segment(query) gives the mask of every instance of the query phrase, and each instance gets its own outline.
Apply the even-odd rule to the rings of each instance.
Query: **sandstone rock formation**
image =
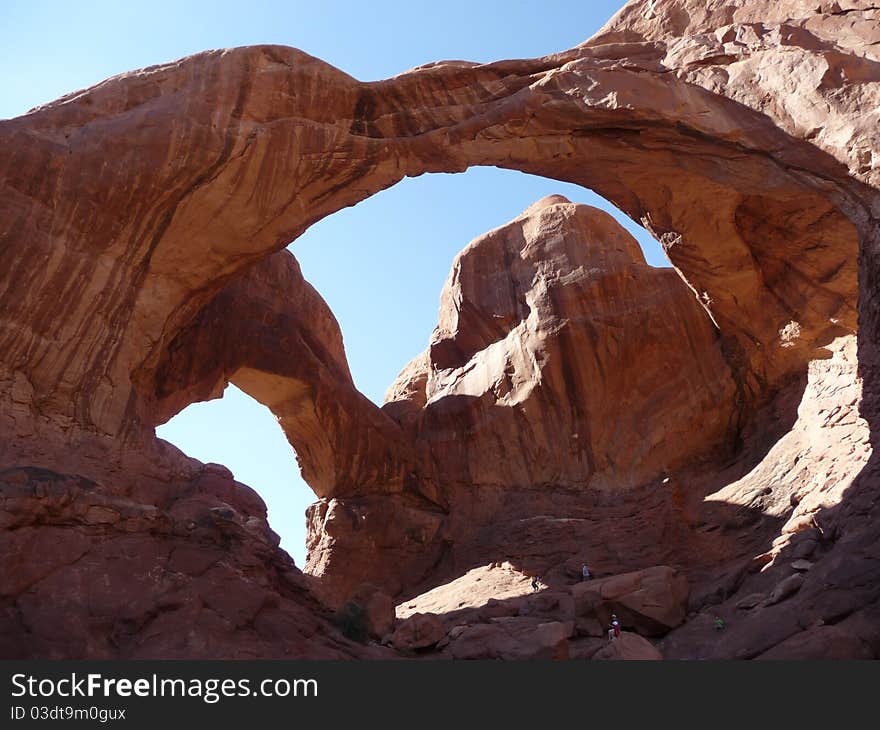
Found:
[[[624,631],[615,641],[608,642],[590,657],[594,660],[625,660],[646,661],[663,659],[662,654],[649,642],[639,635]]]
[[[346,580],[332,571],[334,562],[352,575],[368,575],[373,582],[415,584],[429,568],[438,579],[438,560],[450,577],[486,560],[526,555],[520,535],[505,535],[505,520],[547,514],[564,490],[582,500],[584,493],[620,492],[657,480],[697,458],[725,458],[733,451],[742,404],[713,322],[673,270],[648,267],[637,243],[608,213],[555,196],[536,202],[517,219],[476,239],[456,259],[441,295],[440,321],[426,353],[405,367],[400,379],[390,387],[383,410],[395,419],[416,453],[415,476],[419,491],[433,501],[419,518],[406,513],[402,498],[373,500],[352,495],[319,504],[312,511],[309,570],[341,590]],[[529,502],[525,507],[509,503],[517,491]],[[416,543],[421,564],[413,563],[411,544]],[[364,545],[374,548],[364,565]]]
[[[462,627],[451,632],[448,651],[453,659],[549,660],[565,660],[569,658],[567,638],[571,635],[571,625],[558,622],[543,622],[539,619],[524,617],[501,617],[493,620],[489,623]]]
[[[215,296],[169,345],[153,374],[149,390],[152,400],[142,405],[153,423],[161,423],[192,402],[218,397],[230,381],[273,411],[295,450],[304,478],[320,497],[333,497],[342,484],[350,495],[377,485],[401,484],[408,463],[406,445],[398,427],[355,389],[345,356],[340,327],[322,298],[302,276],[298,263],[288,251],[280,251],[254,266]],[[370,453],[370,460],[359,457]]]
[[[633,0],[581,47],[545,58],[491,63],[442,62],[367,84],[295,49],[267,46],[214,51],[116,77],[0,123],[0,535],[0,635],[3,656],[375,656],[392,650],[346,642],[311,592],[338,606],[366,579],[388,594],[408,599],[487,563],[503,561],[542,580],[550,594],[570,593],[572,565],[588,559],[600,577],[667,564],[688,575],[690,616],[661,640],[664,657],[880,656],[880,570],[876,423],[880,417],[878,285],[880,236],[879,11],[867,2]],[[546,200],[462,252],[444,291],[440,322],[427,352],[403,372],[380,410],[353,389],[335,320],[283,248],[312,223],[408,176],[481,164],[517,169],[584,185],[607,198],[658,237],[681,280],[645,266],[628,238],[602,216],[558,199]],[[225,472],[196,463],[154,437],[153,427],[189,403],[217,395],[227,381],[238,384],[277,414],[320,501],[310,511],[308,580],[277,547],[259,498]],[[528,634],[538,655],[561,648],[567,622],[501,615],[484,640],[497,656],[516,657]],[[568,657],[600,652],[584,623],[567,642]],[[448,641],[462,655],[474,655],[476,624]],[[727,630],[711,633],[715,613],[729,621]]]
[[[677,469],[698,451],[706,452],[718,445],[726,447],[737,416],[736,388],[711,321],[673,270],[648,267],[636,240],[605,212],[553,196],[535,203],[517,219],[471,242],[456,259],[441,295],[440,321],[426,353],[404,369],[403,381],[392,385],[384,409],[406,425],[415,420],[416,442],[433,455],[439,484],[459,483],[470,487],[548,485],[578,489],[627,488]]]
[[[365,615],[368,633],[379,640],[390,635],[395,627],[396,617],[394,600],[386,593],[369,584],[362,584],[351,598],[354,604],[362,608]]]
[[[643,635],[663,635],[683,622],[687,612],[689,589],[686,577],[668,566],[656,566],[645,570],[582,583],[572,590],[576,616],[593,615],[604,625],[609,625],[612,615],[617,615],[623,628],[631,628]]]
[[[416,613],[402,621],[397,627],[391,637],[391,642],[394,647],[400,650],[415,650],[431,648],[443,639],[445,632],[442,621],[435,614],[428,614]]]
[[[317,658],[388,657],[390,652],[345,640],[330,622],[329,613],[311,597],[303,577],[278,546],[278,537],[267,527],[265,506],[255,493],[235,481],[225,467],[192,463],[188,478],[167,483],[146,479],[139,494],[98,484],[83,478],[34,467],[7,468],[0,472],[0,551],[3,567],[0,580],[0,656],[9,659],[36,657],[67,659],[72,657],[152,659],[159,658],[255,658],[312,657]]]

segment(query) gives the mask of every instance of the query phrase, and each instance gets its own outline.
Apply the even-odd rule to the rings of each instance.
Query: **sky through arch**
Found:
[[[0,119],[16,116],[35,106],[129,70],[165,62],[208,49],[268,43],[296,46],[365,81],[385,78],[422,64],[449,58],[484,62],[507,58],[527,58],[565,50],[591,37],[624,3],[620,0],[593,0],[588,3],[553,0],[541,2],[451,0],[442,4],[427,1],[354,3],[345,1],[255,0],[245,5],[227,0],[86,1],[73,6],[60,0],[7,0],[0,25]],[[611,210],[600,198],[577,186],[495,168],[474,168],[460,175],[435,174],[404,180],[393,188],[317,223],[291,246],[307,278],[325,298],[341,324],[354,380],[365,395],[377,403],[401,367],[425,347],[436,322],[440,291],[453,258],[472,238],[513,218],[540,197],[554,193]],[[231,386],[222,400],[190,406],[157,432],[197,459],[225,463],[239,480],[254,487],[268,503],[271,524],[299,565],[303,564],[305,525],[303,510],[315,498],[298,474],[291,449],[270,411]],[[615,215],[643,244],[649,264],[666,265],[657,244],[628,218]]]

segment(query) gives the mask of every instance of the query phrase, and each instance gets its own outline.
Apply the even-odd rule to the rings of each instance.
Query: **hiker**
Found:
[[[582,566],[582,580],[587,581],[591,579],[591,574],[588,566],[585,562]]]
[[[714,618],[715,629],[719,631],[725,629],[725,622],[721,617],[716,615]]]
[[[616,615],[612,613],[611,620],[611,629],[614,638],[620,637],[620,624],[618,619]]]
[[[537,576],[533,576],[531,583],[531,586],[534,592],[538,591],[540,587]]]

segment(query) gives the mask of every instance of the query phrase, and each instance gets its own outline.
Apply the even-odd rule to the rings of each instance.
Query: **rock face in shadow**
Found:
[[[440,62],[367,84],[295,49],[270,45],[211,52],[121,75],[0,123],[0,444],[2,556],[5,656],[366,656],[377,649],[345,642],[306,588],[339,605],[366,580],[391,596],[415,595],[489,561],[510,560],[556,589],[587,559],[600,577],[666,564],[688,573],[690,619],[663,638],[663,656],[735,658],[812,655],[837,638],[853,654],[878,653],[877,464],[872,452],[880,404],[878,379],[880,206],[878,10],[865,3],[634,1],[582,46],[544,58],[490,63]],[[625,235],[598,214],[553,198],[479,240],[457,260],[430,348],[403,372],[380,410],[353,389],[336,321],[283,248],[314,222],[414,174],[463,171],[470,165],[496,165],[581,184],[604,196],[658,237],[681,280],[646,267]],[[273,409],[320,500],[310,511],[308,580],[272,542],[260,500],[226,476],[220,492],[195,488],[206,469],[156,439],[152,428],[191,402],[215,396],[231,381]],[[124,606],[92,591],[98,574],[132,600]],[[717,610],[729,626],[709,644],[702,632]],[[558,646],[559,627],[550,628],[535,651]],[[497,645],[521,635],[521,624],[504,624]],[[118,570],[119,553],[135,555],[136,573]],[[31,557],[43,552],[54,567],[47,573]],[[778,597],[736,609],[746,597]],[[221,554],[219,575],[205,555]]]
[[[278,546],[279,539],[266,524],[266,509],[257,494],[235,480],[225,467],[191,461],[189,472],[165,483],[142,474],[135,489],[118,482],[96,483],[86,479],[35,467],[9,468],[0,472],[2,574],[0,580],[0,655],[7,659],[92,657],[98,659],[317,658],[394,657],[391,651],[346,640],[331,622],[330,613],[311,596],[303,575]]]
[[[641,636],[627,632],[621,632],[620,636],[606,644],[590,657],[594,660],[622,660],[641,661],[660,660],[664,657],[653,645]]]

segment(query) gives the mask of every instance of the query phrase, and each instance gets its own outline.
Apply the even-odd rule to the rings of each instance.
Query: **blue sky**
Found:
[[[51,2],[44,0],[0,0],[0,118],[16,117],[34,106],[121,72],[174,59],[206,49],[266,43],[296,46],[363,80],[385,78],[426,62],[448,59],[481,61],[538,56],[571,48],[591,36],[624,3],[618,0],[507,2],[334,2],[253,0],[249,2]],[[340,322],[353,375],[362,392],[377,403],[404,364],[424,348],[436,323],[440,291],[455,254],[477,235],[508,221],[537,199],[555,192],[611,211],[640,241],[650,264],[666,265],[660,249],[647,233],[591,192],[573,185],[493,168],[473,168],[464,174],[415,177],[316,224],[291,246],[308,280],[321,292]],[[291,449],[270,412],[231,386],[222,400],[192,405],[157,431],[196,459],[225,463],[239,480],[255,488],[267,502],[270,522],[299,566],[304,563],[305,509],[315,496],[300,478]]]

